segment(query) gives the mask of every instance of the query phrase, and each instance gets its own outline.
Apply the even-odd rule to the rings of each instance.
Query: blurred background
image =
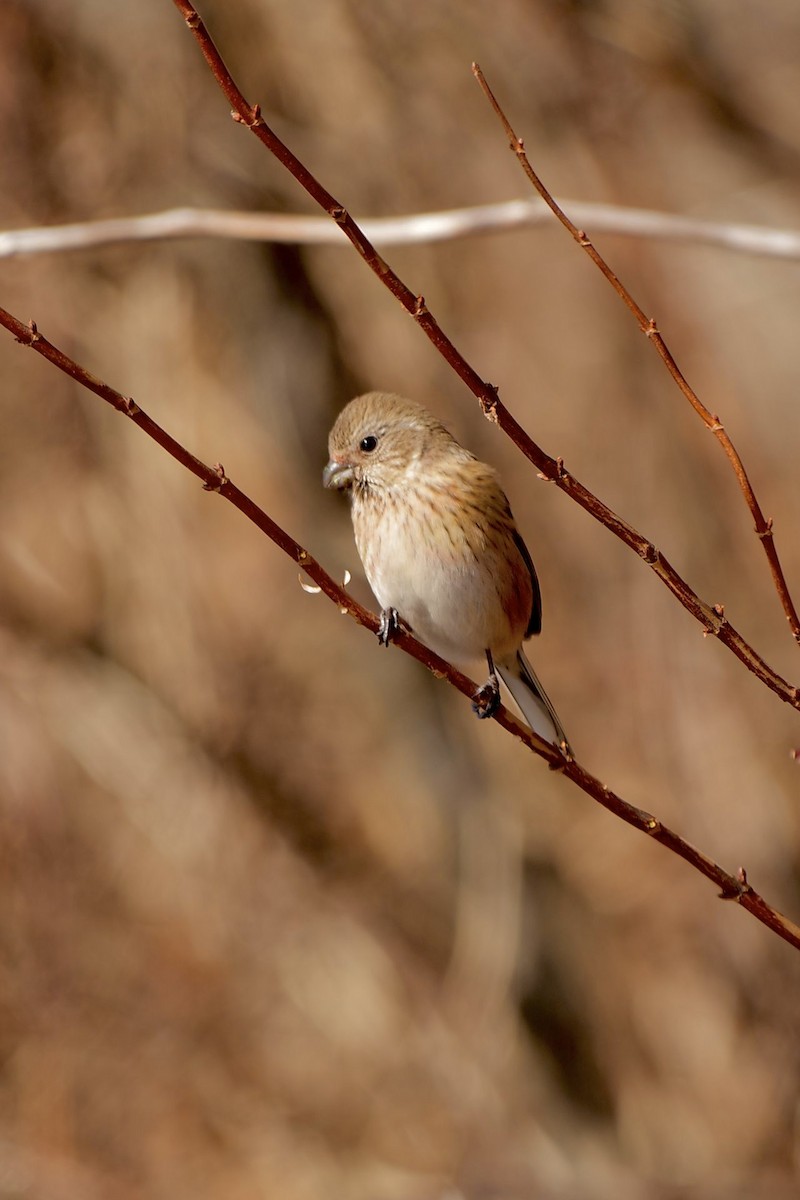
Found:
[[[799,955],[665,851],[611,817],[399,651],[385,652],[322,597],[304,593],[289,559],[122,418],[4,334],[0,339],[0,1188],[1,1197],[261,1197],[285,1200],[675,1200],[796,1196],[800,1171]],[[529,650],[583,763],[632,802],[652,811],[795,918],[800,916],[798,719],[689,617],[640,561],[534,472],[348,246],[307,248],[196,240],[4,260],[1,303],[142,406],[206,462],[221,461],[232,478],[363,600],[369,600],[343,499],[321,490],[328,429],[340,407],[361,389],[392,389],[422,400],[501,475],[541,576],[545,632]],[[526,183],[469,71],[477,58],[555,195],[780,227],[800,226],[800,14],[793,0],[731,6],[722,0],[508,0],[507,4],[207,0],[200,9],[243,91],[331,191],[357,215],[390,215],[527,197]],[[717,603],[777,671],[800,681],[800,663],[730,467],[607,285],[561,229],[550,227],[386,252],[390,261],[536,440],[658,546],[708,603]],[[228,114],[229,108],[170,0],[111,6],[99,0],[5,0],[0,7],[0,229],[157,211],[177,204],[312,214],[301,188]],[[689,379],[735,438],[775,532],[789,582],[800,598],[798,265],[717,250],[603,237],[596,242],[660,326]]]

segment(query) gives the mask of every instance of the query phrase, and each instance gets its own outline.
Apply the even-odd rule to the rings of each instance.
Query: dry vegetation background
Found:
[[[800,956],[668,854],[605,813],[399,651],[384,652],[322,597],[304,594],[289,560],[130,425],[4,335],[0,341],[0,1196],[56,1198],[211,1197],[295,1200],[662,1200],[797,1195]],[[365,599],[345,505],[319,486],[329,424],[351,394],[378,386],[421,398],[501,472],[543,581],[546,627],[532,654],[585,765],[751,881],[796,920],[800,914],[798,719],[690,619],[642,563],[531,470],[348,247],[307,250],[193,240],[4,262],[1,302],[127,394],[207,461],[222,460],[231,477]],[[800,195],[800,15],[794,0],[731,5],[724,0],[373,4],[356,0],[206,0],[202,12],[245,94],[354,214],[384,215],[527,196],[525,182],[468,69],[478,58],[555,194],[796,228]],[[625,311],[564,232],[554,227],[387,254],[535,439],[637,527],[789,678],[800,679],[800,664],[731,472]],[[0,228],[152,211],[180,203],[311,213],[296,183],[238,126],[170,0],[110,5],[100,0],[5,0],[0,7]],[[800,595],[798,265],[702,249],[606,239],[597,242],[660,325],[693,385],[730,428],[775,528],[789,581]]]

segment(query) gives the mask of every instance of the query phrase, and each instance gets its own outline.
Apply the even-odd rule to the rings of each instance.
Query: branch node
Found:
[[[343,226],[347,220],[348,216],[346,208],[338,203],[328,210],[331,217],[338,225]]]
[[[649,565],[653,565],[658,561],[659,553],[655,545],[651,542],[646,542],[639,551],[640,557]]]
[[[244,125],[251,130],[264,125],[260,106],[257,102],[249,110],[248,115],[244,115],[235,110],[231,111],[231,116],[234,121]]]
[[[576,236],[576,240],[584,249],[592,246],[591,240],[583,229],[578,229]]]
[[[139,414],[142,411],[139,405],[130,397],[124,397],[124,406],[121,406],[119,411],[121,411],[128,417],[132,418]]]
[[[719,637],[724,626],[729,625],[724,612],[724,604],[718,603],[713,605],[711,611],[717,619],[715,622],[707,618],[703,632],[703,637],[705,638],[710,635]]]
[[[773,518],[771,517],[766,519],[763,529],[756,528],[756,534],[762,541],[773,537]]]
[[[653,338],[660,337],[660,331],[658,328],[657,323],[655,318],[649,318],[648,321],[647,326],[644,332],[648,338]]]
[[[719,894],[719,898],[728,901],[740,901],[744,895],[754,891],[748,881],[745,867],[741,866],[737,871],[735,880],[725,883]]]
[[[42,340],[42,335],[38,331],[37,323],[31,318],[26,325],[29,331],[28,335],[15,337],[15,341],[20,344],[31,347],[37,342]]]
[[[192,9],[184,15],[185,22],[190,29],[195,30],[199,28],[201,22],[198,12]]]
[[[231,117],[235,122],[243,124],[252,130],[259,126],[264,124],[261,114],[260,105],[257,103],[250,107],[248,115],[244,115],[236,110],[231,111]]]
[[[488,394],[479,396],[479,401],[484,417],[494,424],[498,424],[497,408],[499,400],[498,388],[490,383],[486,382],[485,387]]]
[[[412,314],[415,320],[427,315],[429,315],[429,311],[423,295],[418,295],[415,299],[414,309]]]
[[[229,480],[225,473],[224,468],[221,463],[216,463],[212,469],[216,477],[214,481],[208,480],[203,485],[204,490],[211,492],[220,492],[225,485],[229,483]]]

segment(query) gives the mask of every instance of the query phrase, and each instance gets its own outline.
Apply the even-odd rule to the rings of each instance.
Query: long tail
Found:
[[[497,670],[522,712],[527,722],[534,731],[546,740],[562,746],[571,757],[572,751],[564,729],[551,703],[521,648],[513,661],[495,665]]]

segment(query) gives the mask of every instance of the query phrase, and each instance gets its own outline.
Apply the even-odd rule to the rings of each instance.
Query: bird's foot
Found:
[[[399,617],[396,608],[386,608],[381,611],[379,628],[377,633],[379,644],[386,647],[390,644],[400,627]]]
[[[497,676],[493,673],[484,685],[477,689],[472,698],[472,707],[479,719],[486,719],[492,717],[500,705],[500,688]]]

